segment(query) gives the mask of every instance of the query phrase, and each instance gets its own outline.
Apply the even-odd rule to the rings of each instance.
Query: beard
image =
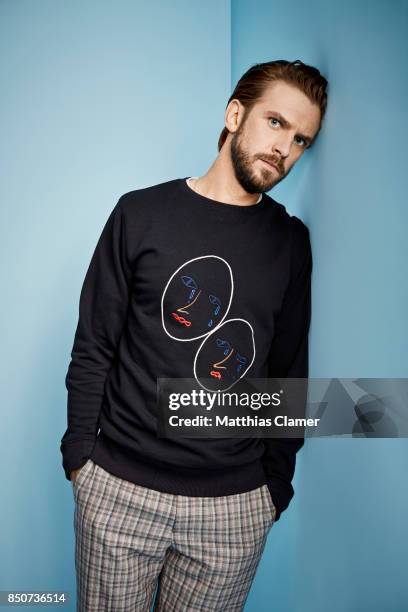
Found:
[[[250,155],[245,149],[243,142],[243,132],[244,122],[233,135],[231,142],[231,159],[235,176],[242,188],[248,193],[254,194],[266,192],[270,190],[283,179],[286,175],[282,169],[279,160],[272,157],[267,154]],[[265,159],[269,162],[276,164],[279,169],[277,174],[273,169],[269,170],[266,166],[261,168],[259,171],[254,170],[254,163],[261,159]]]

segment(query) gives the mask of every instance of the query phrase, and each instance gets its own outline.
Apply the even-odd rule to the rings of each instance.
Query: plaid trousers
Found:
[[[111,474],[89,459],[77,475],[73,488],[74,501],[75,561],[77,588],[77,612],[115,612],[130,611],[150,612],[156,587],[155,612],[181,612],[198,611],[224,612],[242,611],[265,546],[268,533],[274,523],[276,510],[266,484],[249,492],[217,497],[198,497],[169,494],[135,484]]]

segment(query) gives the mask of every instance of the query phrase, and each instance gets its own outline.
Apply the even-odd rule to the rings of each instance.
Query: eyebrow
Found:
[[[279,112],[275,111],[265,111],[266,116],[267,115],[272,115],[280,121],[284,127],[289,128],[293,127],[292,126],[288,120],[282,116]],[[307,145],[308,146],[310,145],[312,141],[312,137],[299,133],[295,135],[303,138]]]

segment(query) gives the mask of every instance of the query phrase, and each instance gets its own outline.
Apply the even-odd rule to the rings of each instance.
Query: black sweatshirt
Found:
[[[292,485],[297,452],[303,444],[303,438],[187,438],[169,439],[157,437],[157,378],[194,378],[193,365],[197,350],[208,330],[237,318],[252,329],[253,346],[246,346],[245,376],[256,378],[306,378],[308,374],[308,335],[310,322],[312,257],[308,228],[295,216],[290,216],[284,207],[265,193],[258,203],[246,206],[215,201],[193,191],[185,177],[129,192],[121,196],[108,218],[95,249],[80,294],[79,317],[65,383],[68,391],[67,413],[68,426],[60,443],[66,479],[90,458],[110,473],[134,483],[168,493],[193,496],[214,496],[235,494],[251,490],[266,483],[277,510],[276,521],[287,507],[294,493]],[[175,299],[179,306],[196,305],[194,327],[187,318],[175,319]],[[202,287],[201,305],[197,294]]]

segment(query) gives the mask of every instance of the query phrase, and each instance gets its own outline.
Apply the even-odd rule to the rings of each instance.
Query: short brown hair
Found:
[[[318,133],[319,131],[327,108],[327,96],[326,89],[328,82],[318,69],[312,66],[304,64],[300,59],[290,62],[286,60],[276,60],[268,62],[255,64],[247,70],[239,80],[226,105],[233,99],[237,99],[244,105],[246,114],[262,96],[267,86],[274,81],[280,80],[297,87],[314,103],[319,106],[321,115]],[[218,151],[220,151],[229,133],[225,125],[218,139]]]

